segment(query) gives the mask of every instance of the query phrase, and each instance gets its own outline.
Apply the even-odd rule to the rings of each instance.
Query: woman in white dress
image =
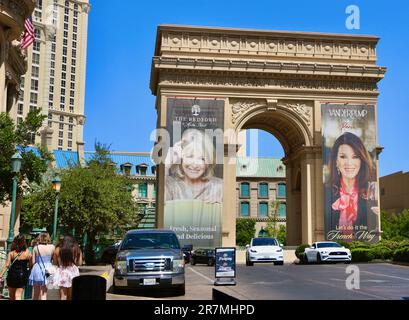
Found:
[[[47,300],[47,285],[49,280],[46,275],[46,270],[50,270],[52,266],[52,257],[54,253],[55,247],[51,242],[50,234],[46,233],[41,233],[36,240],[37,245],[33,249],[32,259],[33,267],[29,279],[29,283],[33,288],[33,300]]]

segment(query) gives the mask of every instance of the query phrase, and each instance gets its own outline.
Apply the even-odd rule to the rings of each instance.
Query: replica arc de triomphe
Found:
[[[376,48],[379,38],[372,36],[255,30],[166,25],[160,25],[158,29],[151,78],[151,91],[157,98],[156,106],[158,117],[157,128],[167,128],[168,99],[178,97],[224,99],[224,129],[232,129],[238,132],[243,129],[262,129],[274,135],[281,143],[285,153],[287,192],[287,245],[296,245],[324,240],[322,133],[321,122],[321,106],[326,103],[371,105],[375,106],[375,122],[378,92],[377,83],[385,76],[386,68],[377,66]],[[227,155],[229,143],[225,141],[225,158],[223,178],[222,246],[235,246],[236,237],[236,165],[228,162]],[[157,218],[158,227],[164,227],[164,206],[165,168],[162,164],[158,169]],[[381,147],[377,146],[377,154],[381,153]]]

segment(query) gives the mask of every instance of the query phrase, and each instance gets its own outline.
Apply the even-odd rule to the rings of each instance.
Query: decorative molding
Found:
[[[247,112],[248,110],[261,107],[265,107],[265,105],[255,102],[246,101],[242,101],[233,104],[231,110],[232,108],[232,124],[236,124],[243,114]]]
[[[288,104],[279,104],[278,106],[282,108],[287,109],[297,114],[304,120],[308,127],[310,127],[312,123],[312,108],[308,106],[305,104],[290,104],[286,103]]]
[[[180,69],[209,70],[243,72],[258,72],[267,74],[272,73],[286,74],[291,73],[299,75],[307,75],[320,76],[324,75],[335,76],[343,76],[363,78],[373,78],[379,80],[383,78],[386,72],[386,67],[361,65],[341,64],[307,63],[264,61],[221,59],[189,58],[183,57],[153,57],[153,66],[157,69]]]
[[[362,60],[369,64],[376,64],[376,51],[377,37],[355,37],[351,36],[350,39],[336,35],[308,34],[301,34],[295,33],[284,36],[279,32],[272,31],[268,34],[258,35],[239,34],[235,35],[225,33],[222,29],[218,33],[210,32],[204,29],[200,32],[188,30],[162,30],[162,51],[185,52],[199,52],[202,54],[220,53],[220,49],[225,53],[232,55],[245,55],[260,56],[283,57],[304,58],[309,57],[317,59]]]
[[[263,88],[268,89],[284,89],[332,91],[340,92],[341,91],[353,91],[361,93],[365,92],[370,93],[378,93],[378,87],[376,82],[361,82],[333,80],[293,79],[279,79],[246,77],[234,78],[228,75],[218,76],[171,74],[161,74],[159,84],[162,85],[181,85],[196,86],[227,87]]]

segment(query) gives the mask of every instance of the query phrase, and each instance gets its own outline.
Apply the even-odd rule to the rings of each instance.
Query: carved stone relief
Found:
[[[300,103],[294,104],[290,104],[286,103],[288,104],[278,104],[278,106],[289,110],[297,114],[304,120],[308,127],[310,127],[312,123],[312,108],[308,106],[305,104],[298,104]]]
[[[244,101],[242,102],[238,102],[233,104],[232,107],[232,124],[236,124],[238,121],[248,110],[260,107],[262,107],[265,105],[255,102]]]

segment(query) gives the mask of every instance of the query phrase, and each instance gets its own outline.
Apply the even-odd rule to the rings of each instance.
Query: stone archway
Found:
[[[324,205],[321,112],[321,106],[328,103],[347,104],[372,104],[376,109],[378,93],[377,84],[384,76],[386,69],[376,65],[376,53],[377,37],[350,35],[197,27],[164,25],[158,27],[155,55],[153,59],[151,82],[152,93],[157,96],[158,128],[166,128],[168,124],[167,113],[171,107],[167,101],[175,98],[204,99],[222,101],[224,105],[224,129],[238,132],[242,129],[261,129],[271,133],[280,141],[285,152],[287,196],[288,245],[297,245],[324,239]],[[225,157],[223,178],[222,246],[235,246],[235,237],[236,205],[235,200],[236,166],[228,161],[229,150],[237,147],[225,138]],[[164,227],[165,179],[165,165],[158,165],[157,222],[158,227]]]
[[[281,144],[285,153],[284,163],[286,164],[287,206],[287,243],[290,245],[311,242],[312,236],[308,231],[309,229],[305,227],[304,234],[301,226],[307,224],[310,217],[301,215],[301,212],[309,212],[308,202],[302,203],[301,193],[309,191],[306,184],[302,185],[300,172],[306,157],[301,151],[305,150],[313,144],[312,132],[311,127],[313,106],[307,102],[303,103],[299,101],[280,101],[274,100],[244,101],[232,99],[230,101],[232,108],[232,123],[236,125],[235,130],[238,132],[243,129],[261,129],[275,136]],[[300,184],[299,191],[296,184]],[[311,184],[310,180],[305,182]]]

